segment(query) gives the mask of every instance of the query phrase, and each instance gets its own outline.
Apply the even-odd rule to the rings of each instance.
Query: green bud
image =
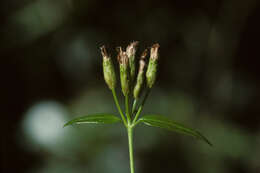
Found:
[[[119,54],[118,52],[118,58],[117,56],[119,64],[120,72],[121,85],[122,91],[124,95],[125,96],[129,94],[130,81],[129,78],[129,59],[126,53],[127,52],[122,51],[122,49],[120,46],[118,50]]]
[[[135,99],[138,99],[141,91],[142,89],[144,78],[144,74],[145,62],[144,60],[147,54],[147,49],[142,53],[141,58],[139,62],[139,70],[138,72],[136,84],[134,88],[133,94]]]
[[[107,53],[105,46],[103,46],[99,49],[101,49],[101,53],[103,57],[103,69],[104,77],[105,81],[110,89],[115,89],[116,85],[116,77],[114,67],[112,61],[110,57]]]
[[[126,49],[126,53],[129,58],[130,75],[131,81],[133,81],[135,77],[135,56],[137,48],[136,48],[138,44],[138,43],[139,42],[135,41],[133,42],[129,45],[128,45]]]
[[[148,66],[146,74],[147,84],[149,88],[153,88],[152,87],[156,79],[157,72],[158,58],[159,55],[158,54],[159,44],[154,44],[151,48],[150,53],[150,57]]]

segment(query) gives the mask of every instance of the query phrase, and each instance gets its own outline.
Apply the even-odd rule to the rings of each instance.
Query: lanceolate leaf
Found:
[[[114,115],[110,114],[96,114],[92,115],[88,115],[80,117],[73,119],[65,124],[64,127],[69,125],[80,124],[88,123],[103,124],[107,124],[116,123],[121,121],[121,119]]]
[[[198,139],[202,140],[211,146],[213,146],[212,145],[206,137],[205,137],[199,132],[193,129],[185,127],[185,126],[169,119],[166,117],[158,115],[146,115],[139,119],[139,122],[141,122],[149,126],[157,127],[181,133],[191,136],[192,136]]]

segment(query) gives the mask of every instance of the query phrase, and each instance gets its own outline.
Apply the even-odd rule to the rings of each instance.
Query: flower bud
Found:
[[[101,53],[103,57],[103,70],[105,82],[106,82],[108,86],[111,90],[115,88],[116,86],[116,77],[114,67],[112,61],[110,57],[107,53],[105,46],[103,46],[99,49],[101,49]]]
[[[129,59],[126,53],[127,52],[122,51],[122,49],[123,48],[119,47],[118,52],[118,58],[117,56],[119,64],[120,72],[121,85],[122,91],[124,95],[125,96],[129,94],[130,81],[129,78]]]
[[[154,44],[151,48],[150,53],[150,57],[148,66],[146,74],[147,84],[149,88],[153,88],[152,87],[156,79],[157,72],[158,58],[159,55],[158,54],[159,44]]]
[[[137,48],[136,48],[138,44],[138,43],[139,42],[135,41],[133,42],[129,45],[128,45],[126,49],[126,53],[129,59],[130,74],[130,78],[132,82],[133,81],[135,77],[135,56]]]
[[[141,89],[142,89],[144,78],[144,74],[145,62],[144,60],[147,54],[147,49],[142,53],[141,58],[139,62],[139,70],[138,72],[136,84],[134,88],[133,94],[135,99],[138,99],[140,94]]]

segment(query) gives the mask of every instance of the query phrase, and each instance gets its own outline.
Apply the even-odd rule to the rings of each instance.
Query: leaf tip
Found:
[[[211,147],[213,147],[213,144],[209,141],[207,140],[208,145]]]
[[[213,145],[209,140],[205,139],[203,140],[211,147],[213,147]]]
[[[202,140],[207,143],[210,147],[213,147],[213,144],[204,136],[200,133],[201,132],[196,131],[200,138]]]

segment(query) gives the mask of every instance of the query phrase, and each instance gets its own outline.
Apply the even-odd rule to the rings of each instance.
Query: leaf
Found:
[[[64,125],[64,127],[69,126],[67,125],[82,124],[87,123],[104,124],[109,124],[114,123],[121,122],[121,119],[114,115],[110,114],[95,114],[93,115],[88,115],[76,118],[71,120]]]
[[[138,123],[141,122],[149,126],[157,127],[181,133],[191,136],[192,136],[198,139],[202,140],[211,146],[213,146],[212,145],[206,137],[205,137],[199,132],[193,129],[185,127],[185,126],[167,118],[167,117],[162,116],[158,115],[148,115],[141,117],[138,121]]]

